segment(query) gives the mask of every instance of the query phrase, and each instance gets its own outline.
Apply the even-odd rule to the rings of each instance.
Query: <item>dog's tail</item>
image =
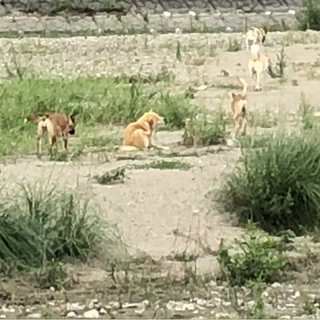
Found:
[[[28,122],[29,121],[34,122],[38,122],[43,121],[49,117],[49,114],[47,113],[41,113],[37,114],[31,114],[24,119],[24,123]]]
[[[243,78],[241,77],[237,77],[240,83],[242,84],[243,88],[242,93],[241,91],[242,96],[246,96],[247,92],[248,85],[247,81]]]
[[[254,61],[259,60],[260,56],[260,46],[257,44],[253,44],[251,47],[250,52],[251,50],[251,57]]]

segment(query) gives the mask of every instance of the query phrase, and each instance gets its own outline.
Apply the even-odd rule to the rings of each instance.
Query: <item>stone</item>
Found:
[[[42,23],[41,24],[41,20],[35,17],[28,17],[30,16],[22,17],[24,16],[15,18],[15,22],[18,30],[20,30],[24,32],[34,33],[38,33],[44,31],[44,27]]]
[[[70,32],[71,28],[67,21],[64,17],[58,16],[50,17],[52,16],[46,16],[41,18],[41,21],[43,25],[45,30],[52,32]]]
[[[33,319],[38,319],[42,318],[42,317],[40,313],[35,313],[28,315],[27,319],[28,318]]]
[[[83,314],[84,318],[92,319],[95,319],[100,317],[99,313],[96,309],[92,309],[87,311]]]
[[[73,311],[71,311],[67,313],[66,317],[69,318],[76,318],[77,316],[77,314]]]
[[[280,288],[281,286],[281,284],[277,282],[274,282],[271,286],[274,288]]]
[[[1,33],[8,32],[13,32],[18,31],[17,25],[16,22],[13,21],[12,18],[8,17],[1,17],[0,20],[0,31]]]
[[[100,308],[99,313],[100,315],[104,315],[108,312],[103,308],[104,307]]]
[[[92,17],[85,17],[81,18],[80,16],[70,16],[69,19],[70,29],[71,27],[71,32],[90,31],[96,31],[98,30],[97,26],[93,20]]]

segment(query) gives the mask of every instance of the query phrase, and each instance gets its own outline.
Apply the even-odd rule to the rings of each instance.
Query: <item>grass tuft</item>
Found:
[[[281,135],[277,137],[271,137],[265,141],[265,145],[258,149],[245,149],[234,170],[227,175],[224,187],[220,193],[219,200],[225,210],[236,213],[240,223],[245,223],[249,220],[257,224],[266,231],[275,234],[281,231],[290,229],[297,234],[301,234],[307,231],[312,231],[315,226],[320,226],[320,168],[319,141],[311,136],[289,135]]]
[[[79,259],[84,262],[93,257],[102,258],[101,251],[108,255],[116,241],[113,231],[109,230],[107,225],[101,222],[101,218],[98,209],[88,201],[82,200],[70,193],[52,188],[47,190],[42,186],[21,185],[22,193],[1,198],[0,213],[0,273],[10,273],[16,271],[27,271],[32,268],[45,269],[54,262],[58,262],[68,258]]]

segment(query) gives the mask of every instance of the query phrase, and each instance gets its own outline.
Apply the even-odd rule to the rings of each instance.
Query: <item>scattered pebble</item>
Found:
[[[69,313],[65,316],[68,318],[76,318],[77,316],[77,314],[73,311],[69,311],[71,312],[67,312]]]
[[[84,318],[88,318],[95,319],[100,317],[99,312],[95,309],[91,309],[93,310],[89,310],[87,311],[83,314]]]

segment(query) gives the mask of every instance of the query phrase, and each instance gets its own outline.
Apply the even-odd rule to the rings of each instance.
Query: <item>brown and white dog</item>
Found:
[[[151,148],[153,147],[157,149],[168,150],[169,148],[155,144],[153,141],[153,137],[157,126],[164,124],[164,118],[154,112],[151,108],[149,111],[144,113],[137,121],[131,123],[125,128],[123,138],[123,146],[119,149],[126,151]]]
[[[233,136],[235,136],[238,132],[240,128],[241,130],[241,134],[246,134],[247,122],[248,109],[247,104],[247,91],[248,85],[245,79],[240,77],[237,77],[238,81],[239,80],[243,87],[243,89],[240,93],[236,93],[232,92],[231,111],[232,109],[234,124],[234,131]]]
[[[56,141],[58,137],[62,136],[63,140],[63,147],[67,152],[68,135],[75,135],[75,115],[69,115],[64,113],[60,113],[46,112],[47,113],[32,114],[27,117],[24,122],[30,121],[38,123],[37,128],[37,156],[40,157],[42,150],[42,137],[47,131],[49,135],[49,141],[50,145],[49,152],[52,156],[52,148]]]
[[[255,44],[251,46],[251,56],[248,63],[249,72],[254,84],[254,90],[256,91],[260,91],[261,89],[261,81],[263,76],[269,67],[270,65],[270,59],[266,56],[260,53],[260,46],[257,44]]]
[[[245,37],[246,49],[249,50],[253,44],[260,44],[260,45],[264,44],[266,38],[266,34],[265,30],[261,28],[251,27],[246,31]]]

